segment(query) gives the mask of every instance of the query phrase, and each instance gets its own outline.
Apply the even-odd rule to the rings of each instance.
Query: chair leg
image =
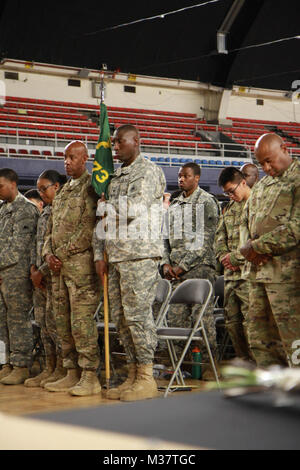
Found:
[[[173,370],[176,368],[176,364],[178,360],[174,344],[172,340],[167,340],[167,344],[170,358]],[[176,377],[176,381],[178,385],[186,386],[185,385],[184,379],[182,373],[180,368]]]
[[[179,371],[184,358],[189,347],[191,342],[191,338],[186,344],[180,357],[179,361],[178,361],[174,371],[168,385],[164,395],[164,398],[166,398],[174,381],[174,380],[177,375]]]
[[[201,320],[202,332],[207,351],[209,355],[210,360],[216,380],[217,383],[220,389],[220,385],[218,375],[213,357],[211,351],[210,347],[206,333],[204,326],[202,321]]]
[[[231,340],[231,339],[228,332],[224,326],[224,330],[222,338],[219,344],[219,348],[218,359],[220,361],[224,359],[225,357],[225,355],[228,350],[231,345],[232,347]]]
[[[221,343],[220,345],[219,360],[223,360],[225,353],[226,347],[227,349],[228,339],[228,333],[225,332],[224,334],[224,338],[223,338]]]

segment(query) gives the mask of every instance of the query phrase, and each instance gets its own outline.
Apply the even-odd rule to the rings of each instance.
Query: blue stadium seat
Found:
[[[151,157],[150,161],[151,160],[153,162],[157,162],[157,158],[155,157]]]
[[[230,162],[227,160],[225,160],[224,163],[225,166],[230,166]]]
[[[239,162],[237,161],[232,161],[232,165],[235,166],[239,166]]]
[[[172,158],[171,162],[172,160],[172,163],[177,163],[175,164],[180,163],[179,160],[179,158],[175,157],[176,158]]]
[[[239,163],[240,166],[243,166],[244,164],[243,160],[242,162],[241,160]]]
[[[208,164],[208,160],[203,159],[202,161],[201,159],[201,164],[203,165],[207,165]]]
[[[200,165],[201,164],[201,160],[199,159],[195,159],[195,163]]]
[[[210,160],[209,163],[211,165],[216,165],[216,161],[212,160]]]
[[[164,161],[165,159],[165,162],[170,162],[170,157],[165,157]]]
[[[184,158],[180,158],[179,162],[180,160],[180,163],[184,163],[183,164],[188,162],[188,159]]]
[[[220,165],[218,166],[223,165],[222,161],[221,160],[217,160],[216,163],[216,165]]]
[[[165,163],[165,159],[162,157],[158,157],[157,160],[157,162],[161,163]]]

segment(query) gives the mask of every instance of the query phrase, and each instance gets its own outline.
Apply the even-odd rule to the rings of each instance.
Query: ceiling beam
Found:
[[[234,22],[245,2],[245,0],[234,0],[234,1],[225,18],[222,24],[217,32],[217,45],[218,53],[223,54],[229,54],[226,46],[226,40],[229,33]]]

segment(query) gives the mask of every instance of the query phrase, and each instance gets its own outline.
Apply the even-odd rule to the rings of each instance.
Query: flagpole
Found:
[[[109,318],[108,295],[108,278],[107,274],[104,274],[104,284],[103,288],[104,292],[104,327],[105,355],[105,361],[106,383],[106,390],[109,390],[110,378],[110,362],[109,339]],[[107,265],[107,256],[105,251],[104,253],[104,260]]]
[[[109,339],[109,316],[108,293],[108,277],[105,272],[104,277],[103,293],[104,299],[104,332],[105,354],[105,362],[106,384],[106,390],[109,391],[110,379],[110,362]],[[104,101],[104,71],[102,71],[101,76],[101,95],[100,110],[100,114],[102,111],[102,105]],[[108,261],[106,252],[104,252],[104,260],[107,266]]]

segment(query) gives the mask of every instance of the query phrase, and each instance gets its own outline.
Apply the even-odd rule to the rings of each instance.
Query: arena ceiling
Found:
[[[52,1],[46,0],[39,2],[16,0],[7,0],[0,3],[0,58],[18,59],[91,69],[101,69],[103,64],[107,64],[108,70],[119,70],[126,73],[195,80],[229,88],[235,85],[274,89],[291,90],[292,82],[300,79],[300,39],[295,38],[300,35],[299,15],[300,11],[300,0],[179,0],[115,2],[94,0]],[[226,45],[227,54],[220,53],[217,35],[227,16]],[[236,16],[228,14],[232,6],[240,8]]]

